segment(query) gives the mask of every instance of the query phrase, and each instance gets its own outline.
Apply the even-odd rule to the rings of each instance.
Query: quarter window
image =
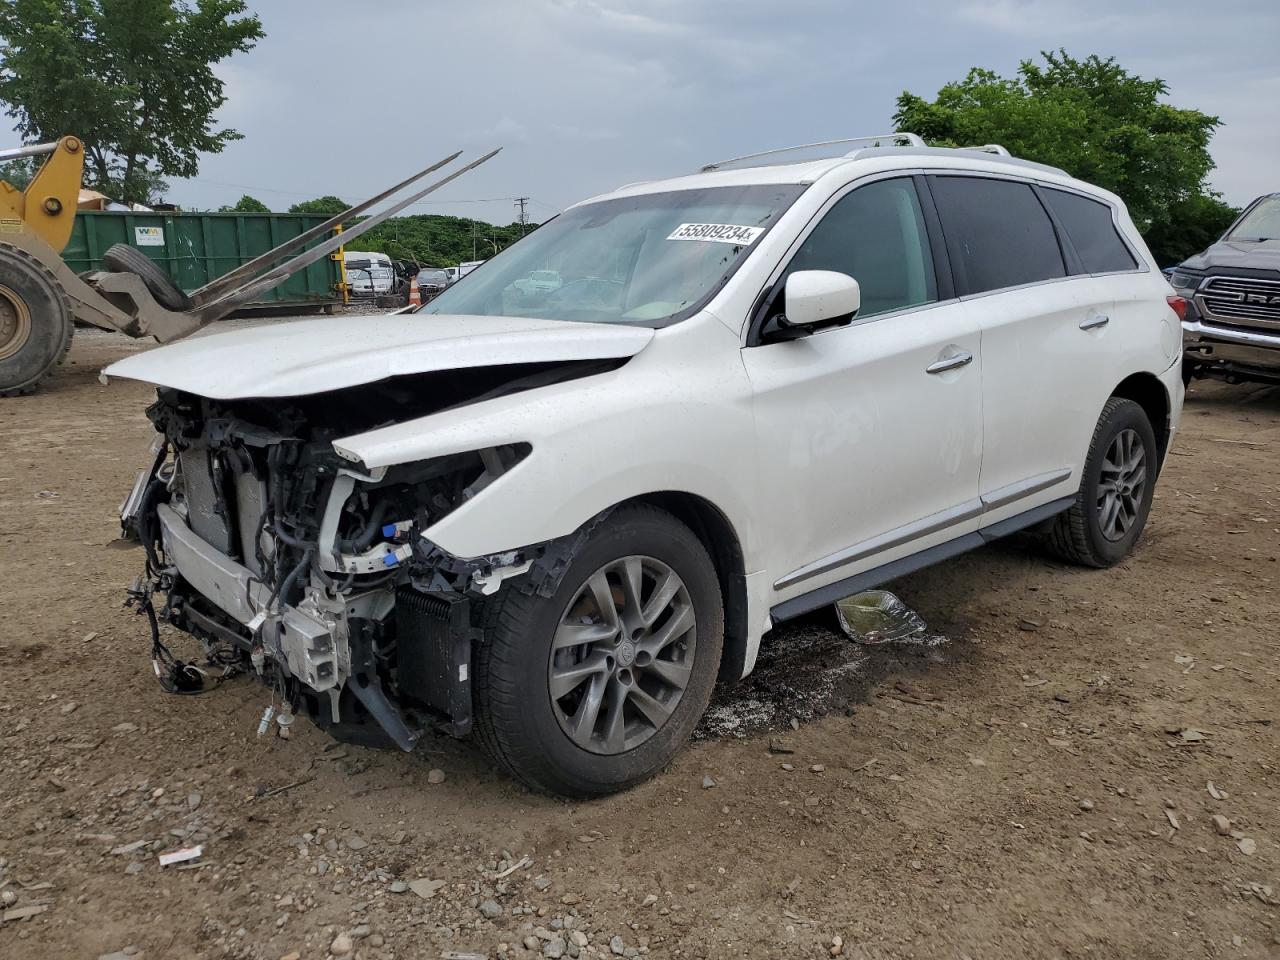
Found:
[[[932,176],[930,182],[955,273],[959,293],[969,295],[1063,277],[1067,272],[1052,222],[1030,186],[1016,181],[960,176]]]
[[[1103,273],[1135,270],[1137,264],[1115,227],[1110,206],[1079,195],[1049,188],[1041,188],[1043,196],[1067,234],[1080,260],[1084,273]]]
[[[877,181],[856,189],[836,203],[806,238],[789,265],[787,274],[802,270],[829,270],[845,273],[858,281],[862,292],[859,318],[937,301],[936,280],[924,222],[916,190],[909,177]]]

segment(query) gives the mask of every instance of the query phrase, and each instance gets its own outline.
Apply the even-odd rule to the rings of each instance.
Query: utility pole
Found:
[[[530,198],[526,196],[515,198],[515,205],[519,207],[518,221],[521,227],[521,236],[524,236],[527,222],[526,205]]]

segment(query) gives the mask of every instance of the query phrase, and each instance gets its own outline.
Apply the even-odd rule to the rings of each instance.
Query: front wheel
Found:
[[[1159,466],[1159,454],[1152,426],[1143,407],[1130,400],[1113,396],[1107,402],[1096,427],[1086,461],[1081,485],[1073,506],[1058,517],[1048,536],[1049,546],[1063,558],[1081,565],[1100,568],[1114,565],[1129,555],[1141,534],[1149,513]]]
[[[507,771],[536,790],[579,798],[620,791],[650,776],[667,764],[688,738],[708,705],[717,673],[723,641],[723,610],[716,572],[704,546],[690,529],[665,512],[643,504],[619,508],[596,527],[567,569],[555,594],[549,598],[523,591],[517,581],[505,586],[486,607],[483,639],[476,658],[475,701],[476,728],[487,750]]]

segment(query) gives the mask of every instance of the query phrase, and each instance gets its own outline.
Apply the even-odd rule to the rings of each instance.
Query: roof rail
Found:
[[[977,151],[993,154],[1004,157],[1012,157],[1010,151],[1002,145],[991,143],[992,144],[974,145],[957,148],[961,149]]]
[[[822,155],[805,159],[829,159],[847,156],[852,152],[847,148],[858,148],[906,145],[912,147],[926,147],[925,141],[917,134],[905,132],[896,132],[882,135],[831,140],[773,149],[708,164],[702,167],[700,173],[724,169],[733,165],[744,167],[760,166],[768,164],[750,162],[796,151],[826,148],[842,148]]]
[[[865,159],[890,155],[904,156],[965,157],[1003,164],[1035,171],[1069,177],[1069,173],[1061,168],[1012,156],[1006,151],[1001,153],[980,147],[947,148],[948,147],[892,147],[867,150],[858,150],[849,155],[850,159]]]

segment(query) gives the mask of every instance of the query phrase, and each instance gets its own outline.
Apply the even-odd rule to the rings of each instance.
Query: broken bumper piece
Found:
[[[199,538],[175,509],[162,503],[155,508],[171,579],[167,617],[174,625],[203,639],[233,643],[244,652],[262,650],[264,667],[302,685],[307,713],[336,738],[372,746],[386,745],[388,739],[402,750],[411,750],[433,720],[455,736],[465,736],[471,729],[470,657],[474,636],[469,598],[454,594],[436,596],[408,587],[386,587],[332,598],[316,586],[308,587],[300,604],[269,612],[270,591],[249,569]],[[380,661],[390,648],[396,651],[396,691],[385,688]]]

